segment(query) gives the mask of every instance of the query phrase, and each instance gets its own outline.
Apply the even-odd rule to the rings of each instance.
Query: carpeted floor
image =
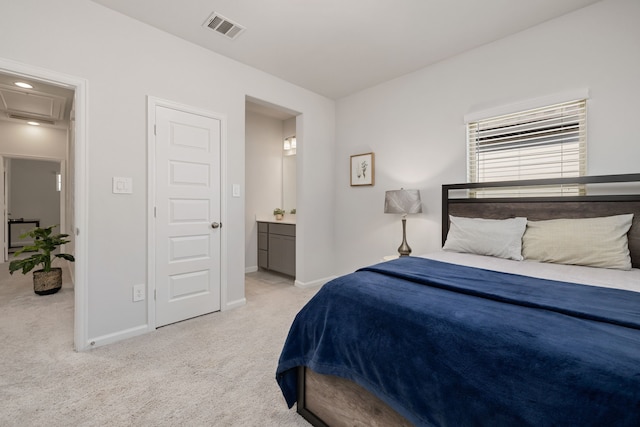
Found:
[[[279,353],[294,315],[318,289],[303,290],[292,286],[292,280],[262,272],[248,274],[246,278],[246,306],[230,311],[215,313],[164,327],[150,334],[80,353],[73,352],[73,290],[66,275],[63,289],[55,295],[39,296],[33,293],[31,275],[7,274],[7,264],[0,264],[0,426],[306,426],[310,425],[287,407],[274,378]]]

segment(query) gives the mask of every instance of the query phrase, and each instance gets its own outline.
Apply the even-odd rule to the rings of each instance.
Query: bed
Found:
[[[640,425],[640,196],[640,173],[578,178],[443,186],[443,251],[424,257],[407,257],[366,267],[326,284],[296,316],[280,357],[276,377],[289,407],[297,402],[297,411],[315,426],[364,425]],[[515,240],[511,231],[505,236],[520,243],[519,252],[510,247],[507,257],[501,252],[510,245],[499,245],[498,254],[469,253],[454,246],[465,241],[453,238],[460,231],[499,233],[507,226],[520,229],[526,230]],[[538,187],[579,184],[581,196],[468,198],[469,189]],[[540,236],[574,231],[580,234],[574,241],[586,266],[568,265],[563,257],[574,249],[539,256]],[[592,245],[579,245],[583,234],[595,239]],[[626,252],[616,253],[623,236]],[[526,260],[513,260],[520,254],[527,254]],[[615,221],[613,229],[602,226]],[[502,241],[499,237],[479,241]]]

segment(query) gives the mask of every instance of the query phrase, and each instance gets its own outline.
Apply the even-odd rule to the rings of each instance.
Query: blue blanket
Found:
[[[319,373],[334,375],[354,381],[383,400],[415,425],[436,426],[492,425],[577,426],[595,425],[640,426],[640,293],[545,280],[461,266],[413,257],[404,258],[366,268],[327,283],[297,315],[281,354],[276,377],[290,408],[296,401],[296,366],[306,366]]]

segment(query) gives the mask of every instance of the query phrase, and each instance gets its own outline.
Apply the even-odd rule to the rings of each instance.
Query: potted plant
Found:
[[[22,274],[26,274],[37,266],[42,265],[42,268],[33,272],[34,293],[44,295],[56,293],[62,287],[62,269],[58,267],[51,267],[53,258],[62,258],[72,262],[76,260],[73,255],[67,254],[51,254],[58,246],[70,242],[66,238],[69,234],[52,234],[52,230],[56,225],[44,228],[37,227],[19,236],[22,238],[30,237],[34,239],[32,244],[28,245],[17,251],[14,255],[16,257],[24,253],[28,253],[35,252],[30,257],[23,259],[11,261],[9,268],[10,275],[18,270],[22,270]]]
[[[285,210],[280,208],[275,208],[277,209],[274,209],[273,213],[275,216],[276,220],[282,220],[285,213]]]

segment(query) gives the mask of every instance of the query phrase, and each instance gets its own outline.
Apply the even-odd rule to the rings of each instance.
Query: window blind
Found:
[[[468,148],[468,182],[485,182],[584,176],[586,171],[586,100],[583,99],[471,122],[467,124]],[[542,189],[528,189],[527,193],[534,195],[553,193],[576,193],[581,191],[578,186],[567,186]],[[477,196],[494,196],[497,190],[484,190],[475,192]]]

